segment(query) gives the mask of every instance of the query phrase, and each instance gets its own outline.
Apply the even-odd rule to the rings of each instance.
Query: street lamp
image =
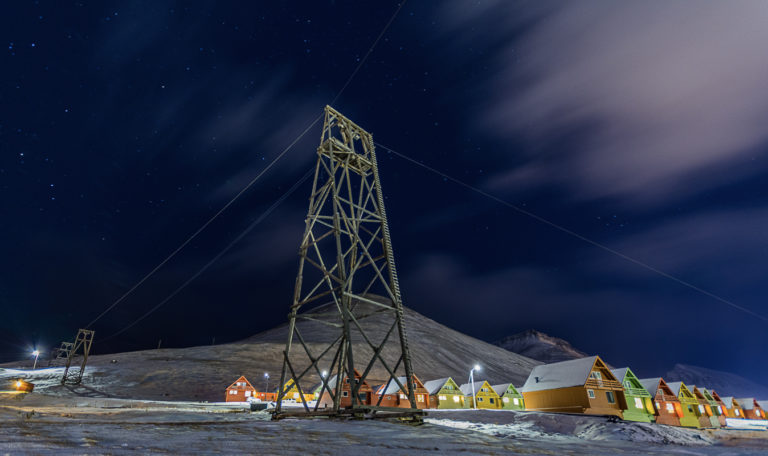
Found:
[[[35,370],[38,359],[40,353],[39,350],[34,350],[32,353],[32,354],[35,358],[33,366],[33,370]]]
[[[472,389],[473,407],[475,409],[477,408],[476,403],[475,393],[474,378],[474,371],[478,371],[482,368],[480,366],[476,364],[470,371],[469,377],[469,381],[471,384]]]
[[[265,388],[264,392],[267,393],[268,391],[268,387],[269,375],[266,371],[264,374],[265,382]]]

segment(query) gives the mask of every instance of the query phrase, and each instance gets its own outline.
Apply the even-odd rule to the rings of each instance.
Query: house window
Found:
[[[483,398],[482,397],[478,397],[475,399],[479,402],[482,402],[483,400]]]
[[[718,405],[717,408],[718,414],[723,415],[723,411],[722,407]]]
[[[401,393],[399,394],[400,398],[401,399],[407,399],[406,395]]]
[[[624,384],[624,386],[626,389],[630,389],[632,387],[630,382],[629,381],[625,381]]]
[[[453,398],[454,402],[457,403],[461,400],[460,399],[459,396],[454,395]]]
[[[300,398],[299,397],[299,393],[293,393],[293,397],[296,399]]]
[[[417,396],[417,401],[420,402],[425,402],[425,395],[421,394],[420,394],[418,395]]]
[[[691,405],[687,405],[688,411],[691,413],[695,412],[694,411]]]
[[[492,404],[496,403],[494,402],[494,398],[489,398],[489,402]]]
[[[349,394],[348,391],[343,391],[342,393],[342,397],[348,397]]]
[[[231,390],[230,389],[229,394],[232,395],[236,394],[236,391],[235,390]]]
[[[641,398],[635,398],[634,397],[635,407],[639,409],[643,409],[643,402]]]
[[[674,407],[672,403],[667,403],[666,406],[667,411],[670,413],[674,413]]]
[[[439,398],[440,401],[444,401],[446,400],[446,396],[440,395]]]
[[[698,407],[701,414],[705,413],[705,409],[703,405],[699,405]]]
[[[596,397],[595,394],[594,390],[590,389],[587,390],[589,398],[594,399]]]
[[[600,380],[602,380],[602,377],[601,372],[597,371],[592,371],[589,377],[593,379]]]
[[[517,398],[513,398],[513,404],[515,405],[519,405],[519,399]]]
[[[613,392],[611,391],[606,391],[606,395],[608,402],[612,404],[615,403],[615,397]]]
[[[740,411],[738,409],[734,409],[734,412],[736,416],[740,416]]]
[[[245,397],[250,397],[251,395],[251,391],[245,391]]]
[[[509,398],[505,397],[503,399],[502,397],[502,401],[505,403],[508,403],[509,402]]]

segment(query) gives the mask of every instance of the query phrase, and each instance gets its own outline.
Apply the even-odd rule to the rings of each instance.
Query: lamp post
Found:
[[[268,391],[268,387],[269,375],[266,371],[264,374],[265,384],[265,390],[264,388],[265,395]]]
[[[477,408],[476,403],[475,393],[474,378],[474,372],[481,370],[480,366],[476,364],[470,371],[469,380],[471,384],[472,390],[473,408],[475,409]]]
[[[33,366],[33,370],[35,370],[38,359],[40,353],[39,350],[35,350],[31,353],[35,357]]]

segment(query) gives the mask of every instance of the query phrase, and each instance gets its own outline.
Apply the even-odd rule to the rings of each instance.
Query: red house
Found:
[[[244,402],[253,397],[258,397],[253,393],[257,393],[255,389],[244,376],[242,376],[226,389],[226,395],[225,402]]]
[[[385,407],[412,408],[406,392],[402,391],[398,385],[394,380],[390,380],[387,384],[382,385],[377,389],[376,394],[372,401],[372,406],[376,404],[382,395],[380,406]],[[416,408],[421,409],[429,408],[429,393],[420,380],[413,374],[414,392],[416,403]],[[399,382],[405,386],[406,381],[406,377],[398,377]]]
[[[351,399],[352,388],[345,374],[341,389],[340,408],[352,407],[352,397]],[[372,388],[363,380],[358,389],[358,405],[371,405],[372,397]],[[333,401],[329,392],[324,390],[320,400],[319,407],[333,407]],[[328,381],[328,388],[335,393],[337,385],[337,380],[338,376],[334,374]],[[354,368],[354,374],[356,383],[360,383],[362,375]]]
[[[758,403],[754,398],[739,398],[741,399],[736,399],[742,407],[745,419],[761,420],[766,420],[766,415]]]

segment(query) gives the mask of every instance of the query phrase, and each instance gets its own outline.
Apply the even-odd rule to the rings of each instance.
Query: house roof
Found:
[[[428,394],[433,395],[437,393],[445,384],[451,377],[442,378],[425,382],[424,386],[426,390],[427,388]]]
[[[753,398],[736,398],[736,401],[741,405],[742,409],[747,410],[751,410],[755,408],[755,399]]]
[[[582,358],[549,364],[539,365],[533,369],[520,392],[529,392],[571,387],[584,385],[594,365],[599,358],[595,356]]]
[[[759,406],[764,410],[768,410],[768,400],[761,400],[757,401]]]
[[[462,393],[466,396],[472,396],[472,383],[466,383],[459,386]],[[474,380],[475,389],[475,393],[477,393],[487,381],[485,380]]]
[[[646,389],[652,397],[656,396],[659,386],[661,382],[661,377],[652,378],[639,379],[639,381],[645,390]]]
[[[670,388],[676,396],[680,396],[680,394],[683,384],[683,382],[671,382],[667,383]],[[691,388],[690,390],[686,385],[686,389],[689,389],[689,392],[691,392]]]
[[[612,372],[619,382],[623,382],[629,368],[625,367],[626,368],[611,369],[611,373]]]
[[[377,390],[377,394],[397,394],[400,390],[398,383],[393,380],[388,381],[390,382],[384,384]],[[397,380],[406,387],[406,376],[398,377],[397,376]],[[382,392],[382,388],[384,391]]]
[[[226,389],[229,389],[238,388],[237,383],[241,382],[241,381],[246,383],[246,387],[248,387],[252,389],[255,389],[251,384],[244,376],[241,376]]]
[[[512,383],[503,383],[505,384],[491,385],[491,387],[499,396],[503,396],[507,391],[507,390],[511,384]]]
[[[726,397],[721,397],[722,402],[726,405],[726,407],[730,409],[733,408],[734,408],[734,397],[728,396]]]

